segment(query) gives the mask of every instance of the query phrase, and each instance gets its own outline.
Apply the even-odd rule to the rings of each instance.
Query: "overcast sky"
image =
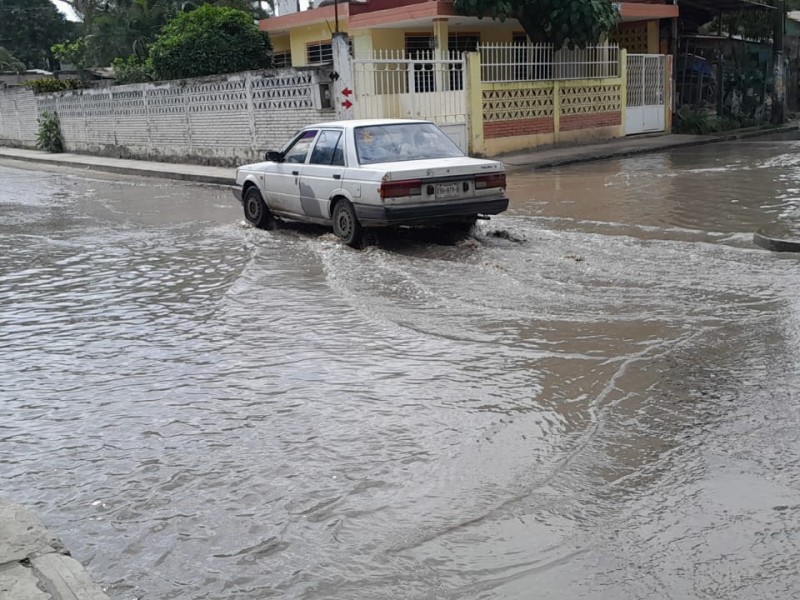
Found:
[[[73,20],[78,20],[78,19],[74,12],[69,6],[58,0],[51,0],[58,8],[60,11],[66,15],[68,19]]]

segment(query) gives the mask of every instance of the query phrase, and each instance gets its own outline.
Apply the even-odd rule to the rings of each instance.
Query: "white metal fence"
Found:
[[[489,83],[607,78],[620,77],[619,46],[613,45],[589,46],[583,49],[577,48],[573,50],[566,48],[555,50],[551,44],[482,44],[477,47],[481,57],[481,78],[483,83]]]
[[[460,53],[449,53],[447,59],[432,51],[413,51],[375,50],[372,58],[359,58],[352,61],[356,97],[354,109],[357,118],[417,118],[431,120],[443,127],[463,148],[466,143],[466,119],[467,107],[464,76],[464,60]]]
[[[395,50],[375,50],[372,59],[353,59],[356,81],[358,88],[371,94],[396,94],[458,91],[463,90],[463,59],[460,53],[450,52],[446,58],[437,55],[432,51],[419,51],[407,52]]]
[[[464,61],[461,57],[444,59],[435,57],[432,52],[415,52],[410,58],[401,51],[377,50],[372,59],[353,59],[355,87],[357,96],[356,111],[361,118],[401,117],[426,118],[441,122],[465,121],[466,104],[464,90]]]

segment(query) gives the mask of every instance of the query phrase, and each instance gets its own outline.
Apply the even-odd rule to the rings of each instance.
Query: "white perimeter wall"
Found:
[[[35,144],[38,115],[46,111],[59,113],[66,151],[128,158],[193,162],[201,164],[239,164],[261,159],[265,149],[277,149],[298,129],[310,124],[335,118],[333,109],[322,109],[320,81],[324,79],[317,70],[279,69],[187,80],[118,86],[35,96],[28,88],[11,88],[0,91],[0,145],[31,146]]]

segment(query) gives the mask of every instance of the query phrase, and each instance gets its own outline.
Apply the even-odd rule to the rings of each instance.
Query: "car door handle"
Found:
[[[292,175],[297,176],[299,175],[299,171],[292,171]]]
[[[333,178],[338,180],[341,179],[342,176],[339,174],[335,174],[334,173]]]

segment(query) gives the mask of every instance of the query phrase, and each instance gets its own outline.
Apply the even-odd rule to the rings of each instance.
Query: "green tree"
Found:
[[[503,21],[508,18],[516,18],[533,43],[552,43],[557,49],[566,45],[570,47],[582,47],[599,42],[618,22],[618,11],[609,0],[454,0],[454,8],[460,13],[468,16],[487,17]]]
[[[770,5],[762,9],[756,5],[750,5],[747,10],[727,12],[715,17],[700,30],[704,33],[716,34],[721,30],[722,34],[728,36],[739,35],[747,39],[767,43],[771,42],[773,35],[776,15],[776,11],[769,8],[777,6],[775,0],[768,0]],[[800,9],[800,0],[786,0],[785,7],[787,11]]]
[[[150,58],[157,79],[178,79],[270,67],[270,44],[268,36],[255,25],[250,14],[234,9],[205,5],[194,11],[180,14],[167,25],[150,49]]]
[[[156,37],[165,24],[177,14],[172,0],[126,0],[108,4],[104,9],[94,11],[92,23],[85,23],[85,37],[87,60],[92,66],[107,66],[117,57],[127,58],[133,54],[142,59],[147,56],[147,47]]]
[[[76,67],[78,69],[82,70],[87,68],[87,48],[85,38],[82,37],[73,42],[67,42],[53,45],[51,49],[54,55],[58,60]]]
[[[0,45],[0,72],[13,72],[18,73],[25,70],[25,64],[23,63],[7,50]]]
[[[0,0],[0,44],[29,68],[51,68],[54,59],[51,49],[52,45],[70,38],[75,33],[74,28],[49,0]]]
[[[262,6],[269,6],[268,2],[245,0],[65,0],[83,20],[81,33],[84,47],[81,57],[85,66],[107,66],[116,58],[124,59],[128,67],[134,63],[126,60],[132,56],[141,63],[147,58],[149,45],[153,42],[162,28],[178,14],[195,10],[207,4],[239,9],[252,14],[254,19],[268,16]],[[75,48],[59,48],[60,53],[69,52]]]
[[[130,56],[124,59],[122,58],[117,58],[111,63],[114,69],[115,83],[120,84],[139,83],[153,81],[154,77],[152,62],[149,58],[144,60],[136,56]]]
[[[167,0],[167,4],[174,13],[191,11],[205,4],[213,4],[252,12],[255,18],[266,18],[267,14],[266,7],[274,8],[274,0]],[[98,15],[110,11],[114,12],[123,11],[132,4],[132,0],[60,0],[70,6],[83,22],[90,25]]]
[[[182,11],[186,12],[200,7],[205,4],[212,4],[216,6],[223,7],[232,8],[246,12],[252,12],[254,19],[263,19],[268,17],[268,13],[264,6],[267,5],[274,11],[274,0],[269,0],[268,2],[264,2],[257,0],[184,0],[180,3]]]

